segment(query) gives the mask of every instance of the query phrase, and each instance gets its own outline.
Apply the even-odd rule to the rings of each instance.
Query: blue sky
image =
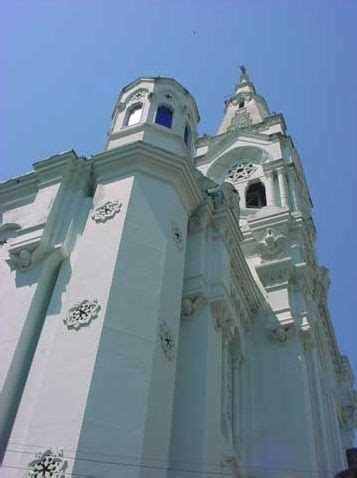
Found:
[[[357,174],[356,134],[357,90],[356,86],[357,2],[345,0],[283,0],[204,0],[148,0],[144,1],[96,0],[3,0],[0,24],[0,59],[2,83],[0,94],[0,178],[5,179],[30,170],[33,162],[73,147],[80,154],[90,155],[103,149],[113,107],[118,93],[125,84],[142,75],[157,75],[174,77],[190,90],[197,101],[201,116],[200,133],[214,134],[223,115],[223,98],[232,92],[239,75],[239,64],[245,64],[258,91],[265,96],[272,111],[282,112],[302,160],[314,205],[314,217],[318,233],[318,254],[320,262],[331,270],[330,310],[341,351],[348,354],[357,378],[357,311],[356,204]]]

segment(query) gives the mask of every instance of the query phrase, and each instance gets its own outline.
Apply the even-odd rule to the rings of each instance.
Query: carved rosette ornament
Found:
[[[183,235],[181,231],[178,226],[174,223],[172,223],[172,236],[179,250],[183,250],[184,246],[184,240]]]
[[[174,357],[175,349],[175,340],[174,335],[172,331],[168,326],[166,322],[163,322],[160,326],[160,331],[159,335],[160,339],[161,347],[168,360],[172,361]]]
[[[45,478],[49,477],[64,478],[65,474],[64,472],[67,465],[67,461],[63,457],[63,449],[57,450],[48,449],[44,451],[37,454],[35,459],[29,463],[28,467],[29,469],[27,473],[28,478]]]
[[[119,213],[122,207],[122,203],[118,201],[111,201],[109,200],[94,210],[91,216],[94,221],[98,223],[103,223],[112,218],[118,213]]]
[[[77,303],[69,309],[67,316],[63,320],[64,324],[70,329],[71,328],[78,329],[83,326],[88,325],[92,320],[96,319],[101,308],[99,304],[97,299],[92,300],[84,300]]]
[[[241,164],[237,164],[232,168],[228,171],[226,179],[226,181],[230,182],[234,184],[239,181],[248,178],[255,171],[257,167],[254,163],[248,162],[242,162]]]

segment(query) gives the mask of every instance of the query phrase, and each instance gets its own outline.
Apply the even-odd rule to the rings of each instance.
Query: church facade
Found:
[[[353,446],[353,430],[357,423],[357,395],[353,388],[353,376],[347,357],[340,354],[327,308],[328,270],[318,264],[315,252],[315,229],[311,213],[312,205],[299,156],[281,114],[271,113],[243,68],[234,94],[225,103],[225,114],[216,136],[197,137],[199,113],[192,95],[174,79],[158,77],[140,78],[122,89],[113,113],[105,151],[86,159],[69,150],[34,164],[32,172],[0,184],[2,222],[0,227],[1,319],[0,377],[2,390],[0,416],[2,477],[107,477],[130,478],[248,477],[331,478],[346,467],[345,450]]]

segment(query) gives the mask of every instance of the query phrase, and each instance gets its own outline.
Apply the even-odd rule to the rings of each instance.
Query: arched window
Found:
[[[244,99],[243,101],[240,101],[239,104],[239,108],[243,108],[245,105]]]
[[[184,141],[187,146],[190,146],[191,138],[191,134],[190,129],[188,125],[185,126],[184,135]]]
[[[249,208],[261,208],[265,206],[266,206],[266,196],[265,189],[264,185],[260,182],[256,182],[258,183],[254,183],[249,186],[246,192],[246,207]]]
[[[134,125],[140,123],[143,107],[142,103],[140,103],[133,106],[128,110],[126,119],[124,123],[124,126],[129,126]]]
[[[155,121],[156,123],[171,129],[173,117],[173,111],[168,107],[164,105],[160,105],[157,110]]]

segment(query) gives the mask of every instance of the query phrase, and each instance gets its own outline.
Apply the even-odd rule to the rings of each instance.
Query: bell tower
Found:
[[[327,307],[328,271],[319,265],[315,251],[316,232],[311,213],[312,205],[299,155],[287,130],[282,114],[271,113],[264,98],[258,94],[244,67],[241,67],[241,75],[234,94],[225,101],[225,113],[216,136],[204,136],[198,140],[196,162],[198,168],[212,180],[220,184],[230,182],[240,196],[240,226],[243,236],[242,249],[249,267],[266,299],[266,308],[254,327],[254,355],[243,357],[253,368],[251,387],[254,391],[253,406],[258,419],[249,438],[254,443],[249,460],[244,462],[247,467],[260,465],[260,446],[269,448],[269,440],[264,442],[263,436],[275,436],[278,444],[286,450],[274,464],[278,467],[300,468],[302,462],[310,470],[340,470],[344,466],[343,446],[353,446],[352,420],[347,428],[341,421],[343,388],[340,384],[343,374],[343,361],[338,351]],[[301,436],[294,425],[288,425],[288,415],[301,423]],[[275,385],[267,386],[266,377],[271,377]],[[280,414],[284,409],[284,419]]]

